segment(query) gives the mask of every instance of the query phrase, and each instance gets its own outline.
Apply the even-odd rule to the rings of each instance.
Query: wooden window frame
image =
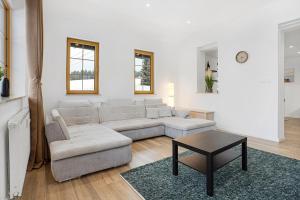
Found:
[[[77,39],[68,37],[67,40],[67,47],[66,66],[66,92],[68,95],[71,94],[95,94],[95,95],[99,94],[99,43],[85,40]],[[94,46],[95,48],[95,52],[94,65],[95,63],[94,70],[94,90],[70,90],[70,51],[71,43],[76,43],[85,45]]]
[[[10,65],[11,65],[10,61],[11,55],[10,56],[11,48],[10,42],[11,26],[10,22],[11,18],[11,9],[7,1],[5,0],[1,0],[3,5],[4,11],[5,9],[4,18],[5,27],[4,34],[5,34],[4,37],[5,38],[4,45],[4,65],[4,70],[6,70],[6,75],[9,80],[10,78]]]
[[[147,51],[136,49],[134,51],[134,94],[139,95],[154,94],[154,52]],[[151,80],[150,87],[150,91],[137,91],[135,88],[135,58],[136,54],[140,54],[148,56],[150,56],[150,82]]]

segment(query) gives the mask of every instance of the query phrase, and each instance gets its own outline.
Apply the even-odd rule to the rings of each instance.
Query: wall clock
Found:
[[[236,61],[239,63],[243,63],[247,62],[248,58],[248,53],[245,51],[241,51],[237,53],[236,57]]]

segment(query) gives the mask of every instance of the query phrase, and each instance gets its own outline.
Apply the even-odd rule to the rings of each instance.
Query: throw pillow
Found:
[[[140,100],[135,100],[135,105],[145,105],[144,99]]]
[[[159,109],[157,108],[147,108],[146,111],[146,117],[149,119],[155,119],[159,118]]]
[[[189,111],[185,110],[176,110],[176,116],[175,114],[176,117],[185,118],[189,117]]]
[[[172,117],[172,114],[171,107],[166,106],[164,107],[160,107],[159,110],[159,117]]]
[[[164,104],[155,104],[151,105],[147,105],[144,107],[149,108],[156,108],[165,107],[168,105]]]
[[[176,111],[174,107],[171,109],[172,115],[172,116],[176,116]]]

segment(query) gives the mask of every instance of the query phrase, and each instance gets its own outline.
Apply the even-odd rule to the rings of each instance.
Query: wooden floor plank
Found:
[[[133,168],[140,166],[171,156],[172,152],[171,145],[171,139],[167,137],[158,137],[145,140],[134,142],[132,146],[133,159],[129,164],[116,168],[110,169],[84,176],[83,177],[62,183],[56,182],[52,177],[50,165],[43,166],[41,169],[31,171],[27,173],[24,187],[23,196],[19,199],[26,200],[98,200],[137,200],[141,199],[120,176],[121,173]],[[285,132],[286,140],[280,143],[277,143],[250,137],[248,139],[248,146],[254,148],[261,150],[300,160],[300,119],[288,118],[285,122]],[[184,149],[180,148],[179,152],[185,151]]]

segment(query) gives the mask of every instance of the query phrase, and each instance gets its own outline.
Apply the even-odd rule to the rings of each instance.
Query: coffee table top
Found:
[[[231,148],[236,145],[247,140],[247,137],[237,135],[225,132],[215,130],[211,130],[211,131],[202,132],[202,133],[193,134],[177,138],[173,140],[176,143],[183,147],[187,147],[187,148],[203,154],[216,154],[222,152],[227,149]]]

